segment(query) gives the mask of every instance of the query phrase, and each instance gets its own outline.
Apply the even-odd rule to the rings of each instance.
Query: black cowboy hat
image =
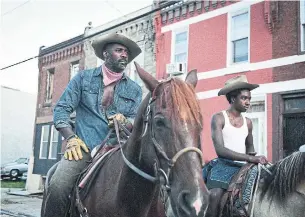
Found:
[[[94,49],[96,56],[103,60],[104,60],[103,52],[106,45],[110,43],[116,43],[124,45],[128,50],[129,52],[128,64],[130,62],[137,56],[142,52],[140,48],[135,42],[128,38],[120,34],[115,33],[111,33],[111,34],[101,36],[93,41],[92,44],[92,46]]]

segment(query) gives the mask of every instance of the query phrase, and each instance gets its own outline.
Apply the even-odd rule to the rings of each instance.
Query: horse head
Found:
[[[177,78],[171,78],[161,82],[158,81],[135,62],[137,72],[150,92],[141,104],[138,114],[145,114],[135,119],[135,130],[141,131],[141,148],[140,155],[142,160],[145,161],[145,165],[150,165],[146,170],[154,174],[159,183],[166,189],[170,204],[168,209],[172,210],[174,216],[185,217],[204,216],[208,205],[208,191],[202,178],[202,169],[203,161],[202,154],[200,150],[200,135],[202,128],[202,118],[199,105],[194,88],[196,87],[197,81],[197,71],[193,70],[188,73],[185,82]],[[136,127],[141,125],[141,129]]]

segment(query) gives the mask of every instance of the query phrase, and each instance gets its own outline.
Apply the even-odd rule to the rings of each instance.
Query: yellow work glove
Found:
[[[89,151],[86,145],[79,137],[75,136],[67,141],[66,150],[64,154],[65,159],[72,160],[73,160],[73,158],[77,161],[82,159],[83,157],[81,150],[81,149],[88,153]]]
[[[119,122],[124,125],[128,124],[130,123],[126,117],[122,114],[117,114],[113,115],[109,117],[108,118],[109,122],[108,123],[108,127],[110,128],[114,126],[114,118]]]

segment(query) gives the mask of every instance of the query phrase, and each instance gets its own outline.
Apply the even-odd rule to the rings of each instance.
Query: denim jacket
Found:
[[[125,117],[133,119],[135,116],[142,99],[142,91],[140,86],[129,78],[124,74],[122,78],[115,86],[113,102],[107,109],[106,111],[102,111],[101,103],[104,90],[104,86],[102,76],[102,66],[99,67],[82,71],[76,74],[70,82],[57,103],[54,109],[54,125],[56,129],[67,127],[73,128],[73,125],[70,116],[76,110],[75,125],[75,132],[85,143],[91,150],[102,142],[108,133],[109,130],[107,116],[113,115],[119,113],[123,114]]]

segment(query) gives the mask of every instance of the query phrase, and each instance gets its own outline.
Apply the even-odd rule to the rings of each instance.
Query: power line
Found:
[[[161,4],[163,5],[143,14],[120,23],[110,27],[97,32],[91,35],[84,37],[81,38],[77,40],[73,41],[69,43],[65,43],[64,45],[58,46],[58,48],[50,51],[49,52],[45,52],[42,54],[40,54],[37,56],[32,57],[24,60],[2,68],[0,70],[4,70],[9,68],[15,66],[33,59],[38,58],[45,55],[52,53],[57,50],[59,50],[68,47],[72,45],[80,42],[93,37],[102,33],[106,32],[110,30],[126,24],[130,22],[132,22],[141,18],[149,15],[165,8],[171,6],[175,4],[180,1],[168,1],[167,3]]]
[[[2,17],[12,12],[17,9],[30,2],[32,0],[29,0],[23,3],[8,11],[2,14],[1,17]]]
[[[117,8],[111,3],[107,0],[106,1],[106,3],[111,7],[121,14],[122,14],[122,16],[126,17],[126,15],[125,15]]]

